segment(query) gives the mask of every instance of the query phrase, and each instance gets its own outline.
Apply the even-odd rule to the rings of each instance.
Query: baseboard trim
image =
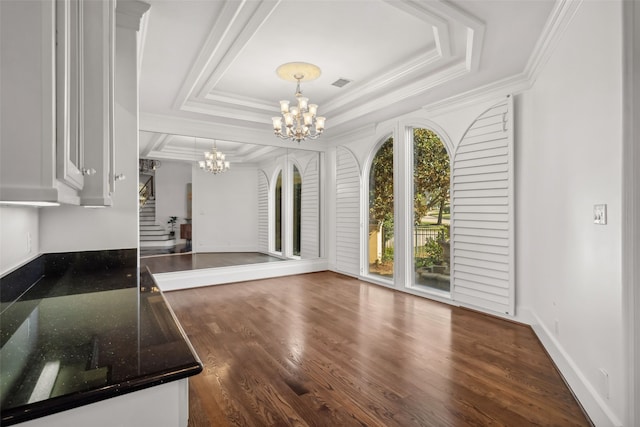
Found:
[[[257,252],[261,251],[255,246],[251,245],[213,245],[203,245],[201,244],[197,246],[193,244],[193,251],[196,253],[211,253],[222,252],[226,253],[235,252]]]
[[[313,259],[311,260],[291,260],[279,262],[250,264],[246,265],[193,270],[153,274],[155,279],[162,291],[170,291],[245,281],[308,273],[327,270],[327,259]]]
[[[560,373],[591,420],[593,424],[599,427],[622,427],[623,425],[619,419],[613,414],[606,404],[586,378],[570,356],[555,338],[549,329],[544,325],[540,319],[531,309],[519,307],[520,319],[529,323],[536,335],[555,364]]]

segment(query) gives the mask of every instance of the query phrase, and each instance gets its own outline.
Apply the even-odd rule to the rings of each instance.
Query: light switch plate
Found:
[[[598,204],[594,206],[593,212],[594,224],[602,225],[606,225],[607,223],[607,208],[606,210],[607,205],[605,204]]]

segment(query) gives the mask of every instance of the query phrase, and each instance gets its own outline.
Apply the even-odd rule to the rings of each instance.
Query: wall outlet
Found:
[[[605,204],[596,204],[598,205],[594,205],[593,212],[594,224],[602,225],[606,225],[607,223],[607,205]]]

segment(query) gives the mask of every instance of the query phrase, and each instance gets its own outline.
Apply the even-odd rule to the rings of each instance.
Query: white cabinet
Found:
[[[83,45],[81,19],[83,10],[82,3],[77,0],[56,2],[56,109],[57,113],[56,152],[57,176],[59,180],[73,189],[79,191],[84,187],[82,140],[83,117],[81,108],[83,92],[80,84],[84,73],[82,65]]]
[[[0,4],[0,35],[2,72],[0,76],[0,201],[37,202],[54,202],[87,205],[110,206],[114,181],[114,69],[115,47],[115,0],[90,1],[72,0],[38,0],[34,1],[2,0]]]
[[[82,29],[82,48],[79,61],[82,69],[80,106],[81,126],[82,168],[85,172],[83,189],[80,193],[82,205],[110,206],[114,177],[114,102],[115,50],[115,0],[88,1],[74,0],[64,0],[72,3],[79,2],[82,6],[82,17],[79,24]],[[96,173],[86,174],[93,169]]]

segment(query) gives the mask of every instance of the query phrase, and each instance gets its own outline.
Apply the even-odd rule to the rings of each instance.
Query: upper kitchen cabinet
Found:
[[[114,103],[115,1],[45,0],[34,1],[4,0],[0,2],[0,56],[2,61],[0,119],[0,201],[40,204],[61,203],[100,206],[110,206],[115,177],[114,164]]]

